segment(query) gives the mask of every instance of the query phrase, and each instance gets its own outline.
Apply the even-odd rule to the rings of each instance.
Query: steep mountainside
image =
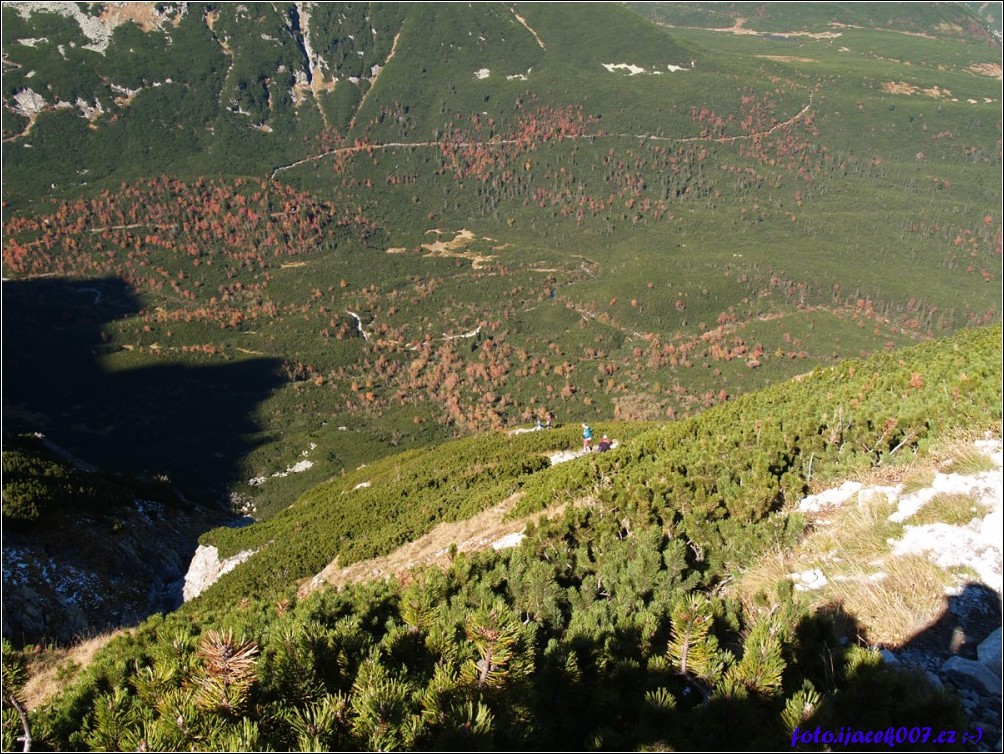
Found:
[[[22,643],[68,643],[110,627],[133,626],[152,613],[175,609],[182,602],[182,583],[199,536],[208,527],[219,526],[232,517],[219,508],[191,502],[164,481],[127,479],[102,473],[78,460],[61,457],[61,450],[43,437],[4,439],[3,462],[3,635]]]
[[[849,474],[895,476],[949,439],[1001,432],[1001,327],[971,329],[949,339],[824,369],[710,409],[698,416],[640,432],[607,453],[592,453],[552,467],[546,450],[577,440],[567,429],[472,438],[388,459],[316,489],[266,523],[210,535],[224,556],[240,546],[259,551],[177,612],[156,617],[113,641],[50,703],[29,713],[35,736],[46,745],[64,749],[438,749],[460,747],[564,750],[594,748],[777,749],[795,742],[812,750],[812,731],[899,731],[954,731],[961,748],[990,748],[1001,727],[985,689],[975,704],[970,692],[989,663],[961,638],[937,678],[887,665],[859,640],[875,628],[873,614],[837,597],[815,611],[801,590],[811,576],[778,572],[740,590],[739,578],[802,541],[807,521],[795,509],[811,486],[823,490]],[[342,564],[391,548],[430,526],[509,499],[513,517],[543,511],[516,546],[465,553],[447,546],[446,562],[336,589],[296,591],[296,581],[315,572],[315,554],[338,555]],[[939,511],[897,496],[889,521],[871,495],[859,512],[875,526],[817,551],[836,585],[852,564],[841,562],[842,547],[875,559],[910,539]],[[907,662],[964,613],[958,604],[928,630],[918,625],[891,644]],[[946,563],[944,574],[968,601],[978,592],[999,601],[972,571]],[[4,645],[5,675],[15,678],[24,656]],[[21,729],[10,707],[4,723],[5,748]],[[888,554],[883,585],[897,578]],[[967,617],[966,638],[978,629]]]
[[[456,732],[501,746],[574,738],[583,747],[660,746],[659,725],[676,719],[674,745],[715,744],[700,732],[740,697],[784,728],[817,694],[833,702],[861,659],[841,647],[847,677],[830,679],[798,644],[811,622],[786,601],[780,626],[715,592],[737,564],[800,533],[788,507],[826,474],[887,464],[953,429],[995,429],[1000,418],[1002,236],[1000,7],[980,4],[232,3],[3,3],[3,251],[4,635],[17,641],[57,639],[138,620],[175,604],[197,537],[205,570],[183,611],[143,625],[129,649],[49,712],[41,739],[62,747],[359,747],[460,745]],[[410,603],[403,583],[296,601],[297,588],[499,506],[528,527],[519,550],[457,559]],[[239,681],[231,708],[203,663],[244,645],[211,629],[250,629],[256,614],[271,631],[248,639],[264,652],[253,696]],[[634,689],[587,733],[548,713],[548,695],[571,684],[594,711],[622,688]],[[623,442],[616,452],[551,466],[550,456],[578,447],[581,421]],[[665,647],[714,616],[700,672]],[[547,669],[533,711],[520,705],[532,666]],[[756,648],[784,654],[788,676],[772,660],[757,684]],[[508,435],[549,417],[556,430]],[[186,729],[191,706],[214,711]],[[40,433],[65,456],[36,447]]]
[[[269,517],[316,483],[396,450],[542,418],[655,420],[679,417],[820,365],[1000,320],[1000,47],[963,5],[758,7],[736,34],[722,31],[741,7],[677,8],[669,29],[616,4],[94,4],[4,4],[4,320],[5,428],[43,433],[108,469],[167,476]],[[62,354],[70,354],[81,382],[62,380]],[[199,406],[183,419],[175,405]]]

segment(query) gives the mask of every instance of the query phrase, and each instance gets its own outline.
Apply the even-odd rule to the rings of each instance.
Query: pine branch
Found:
[[[8,700],[16,710],[21,720],[22,727],[24,731],[24,736],[17,736],[17,740],[22,741],[24,745],[23,752],[31,752],[32,739],[27,713],[15,695],[12,693],[8,695]]]

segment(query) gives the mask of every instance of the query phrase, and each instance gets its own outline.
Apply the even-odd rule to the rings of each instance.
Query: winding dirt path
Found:
[[[796,114],[764,131],[727,137],[698,136],[688,137],[668,137],[645,134],[618,133],[614,134],[587,134],[579,136],[565,136],[561,138],[573,141],[592,141],[615,138],[632,138],[671,143],[682,143],[705,142],[724,144],[761,138],[772,134],[779,129],[790,126],[805,116],[812,109],[816,89],[809,94],[809,101]],[[329,156],[343,154],[350,154],[399,148],[412,149],[435,147],[442,147],[443,141],[418,141],[416,142],[394,142],[356,145],[331,149],[309,157],[304,158],[288,164],[275,167],[270,176],[274,181],[278,174],[304,164],[317,161]],[[521,143],[523,139],[500,138],[474,142],[461,142],[453,145],[459,147],[484,146],[497,146]]]
[[[401,578],[410,570],[423,566],[447,567],[452,559],[449,551],[455,544],[457,552],[475,552],[491,547],[498,550],[519,546],[528,523],[538,523],[541,519],[561,516],[569,505],[580,507],[594,504],[591,496],[568,502],[514,520],[506,520],[506,516],[525,494],[515,493],[497,505],[463,521],[441,523],[430,532],[386,555],[354,563],[341,568],[337,559],[312,578],[303,580],[298,588],[298,596],[302,597],[327,586],[338,588],[351,584],[379,578]],[[587,455],[592,451],[576,449],[552,452],[549,457],[552,467]],[[538,431],[534,429],[514,430],[508,434]],[[612,447],[619,447],[619,442],[615,440]]]
[[[532,34],[540,48],[546,50],[546,47],[538,34],[528,23],[525,18],[519,15],[514,7],[510,7],[510,10],[521,25],[522,25]]]
[[[471,518],[457,522],[441,523],[428,533],[402,546],[388,555],[357,562],[341,568],[336,559],[314,577],[301,583],[297,594],[300,598],[325,587],[337,588],[373,579],[402,578],[408,571],[421,566],[447,567],[451,563],[450,546],[456,545],[456,552],[473,552],[489,548],[502,549],[518,545],[527,524],[548,517],[560,516],[566,508],[565,504],[517,519],[506,521],[505,517],[521,498],[523,493],[516,493],[500,503]],[[592,500],[584,499],[572,504],[577,506],[590,504]]]
[[[363,108],[369,96],[374,89],[383,70],[395,55],[401,32],[399,31],[392,40],[392,45],[388,55],[384,62],[383,66],[378,69],[373,77],[367,90],[363,96],[349,124],[349,130],[353,129],[356,123],[356,119]]]

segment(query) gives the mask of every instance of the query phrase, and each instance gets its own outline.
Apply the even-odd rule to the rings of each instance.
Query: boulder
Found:
[[[1001,678],[991,671],[981,662],[970,660],[957,656],[953,656],[942,665],[941,673],[960,688],[973,690],[986,695],[1001,695]]]
[[[887,649],[881,649],[879,653],[884,663],[891,666],[900,666],[901,663],[898,657],[891,651]]]
[[[211,545],[199,545],[194,555],[184,579],[183,598],[186,602],[198,596],[223,576],[231,571],[256,553],[258,549],[241,551],[229,558],[220,560],[218,548]]]
[[[1002,673],[1002,629],[1000,626],[978,645],[977,654],[979,661],[1000,677]]]
[[[925,676],[933,688],[939,691],[944,691],[944,685],[940,677],[935,673],[931,671],[925,671]]]

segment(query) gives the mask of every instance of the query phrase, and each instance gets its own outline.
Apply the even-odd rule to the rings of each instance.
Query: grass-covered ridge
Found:
[[[769,8],[746,19],[756,34],[728,34],[697,23],[661,27],[617,4],[364,4],[148,7],[148,18],[115,25],[102,53],[92,49],[77,19],[4,6],[4,49],[12,63],[5,79],[5,275],[13,279],[4,318],[16,324],[4,424],[16,433],[57,429],[59,444],[114,471],[166,474],[187,488],[207,488],[270,517],[326,478],[391,453],[474,432],[517,426],[552,409],[564,420],[656,420],[679,417],[818,366],[1000,320],[999,51],[960,21],[961,6]],[[172,396],[183,373],[191,399],[226,405],[235,415],[186,436],[215,434],[213,442],[176,442],[179,432],[148,432],[147,417],[93,385],[59,402],[45,366],[78,345],[85,375],[143,373],[158,395]],[[119,304],[88,292],[110,275],[122,289]],[[307,452],[312,468],[277,477]],[[112,15],[97,5],[80,12],[109,25]],[[44,283],[53,294],[35,306]]]
[[[504,469],[519,448],[523,464],[561,439],[576,440],[571,430],[466,440],[444,448],[435,485],[420,490],[407,483],[432,455],[424,451],[374,464],[312,493],[271,522],[265,558],[284,570],[284,589],[257,585],[211,591],[176,614],[152,619],[130,635],[114,640],[66,693],[32,714],[37,738],[60,748],[437,748],[453,746],[533,748],[671,746],[678,748],[787,745],[795,728],[835,725],[851,714],[862,728],[908,725],[965,726],[955,703],[913,677],[879,667],[874,655],[838,641],[827,618],[808,616],[787,591],[774,595],[775,609],[752,611],[714,589],[732,567],[793,539],[801,525],[787,507],[817,477],[831,478],[924,451],[929,442],[961,428],[999,428],[1001,417],[1001,330],[996,327],[970,330],[952,338],[817,371],[626,440],[619,449],[549,468]],[[522,482],[527,506],[587,496],[556,520],[541,520],[518,549],[456,557],[451,566],[297,599],[292,592],[302,561],[290,556],[297,541],[311,541],[317,529],[305,512],[329,506],[326,520],[342,515],[378,528],[399,509],[433,509],[439,500],[487,502],[505,476]],[[377,486],[352,490],[367,473],[391,487],[397,463],[404,500],[380,499]],[[369,493],[367,511],[345,508],[342,499]],[[18,721],[5,715],[5,735],[13,735]],[[5,663],[18,655],[5,646]]]
[[[550,468],[545,451],[576,447],[576,427],[510,437],[492,434],[390,457],[314,489],[274,518],[243,529],[219,529],[204,536],[203,543],[218,545],[225,557],[242,550],[261,550],[247,564],[225,576],[203,599],[216,603],[288,588],[293,581],[309,577],[337,556],[342,565],[380,555],[428,531],[437,521],[467,518],[520,492],[512,514],[517,516],[589,497],[598,508],[620,511],[639,525],[655,524],[689,545],[694,567],[710,580],[785,534],[788,520],[780,514],[807,491],[810,482],[874,465],[924,448],[929,439],[963,424],[986,424],[1000,418],[1000,328],[970,330],[951,339],[819,370],[792,381],[732,400],[694,417],[628,438],[639,429],[621,425],[596,427],[626,441],[617,450]]]
[[[628,2],[628,6],[642,15],[668,25],[728,29],[738,27],[768,33],[836,31],[851,26],[883,29],[896,33],[963,37],[986,36],[992,27],[981,15],[987,9],[971,4],[929,4],[922,8],[910,8],[884,3],[868,4],[821,2],[807,8],[795,9],[782,3],[760,4],[749,2],[739,2],[726,5],[695,2],[668,2],[636,3]],[[1001,24],[997,17],[996,26]]]
[[[218,528],[204,534],[200,542],[217,546],[223,559],[243,550],[259,551],[240,571],[225,575],[204,599],[215,604],[235,600],[249,593],[284,593],[294,581],[312,576],[336,557],[342,565],[384,554],[428,532],[436,523],[467,519],[535,485],[535,478],[550,468],[549,454],[577,447],[581,430],[575,426],[511,436],[498,432],[457,440],[389,456],[313,488],[276,516],[240,529]],[[597,438],[604,431],[624,441],[647,428],[646,424],[622,422],[596,425]]]

